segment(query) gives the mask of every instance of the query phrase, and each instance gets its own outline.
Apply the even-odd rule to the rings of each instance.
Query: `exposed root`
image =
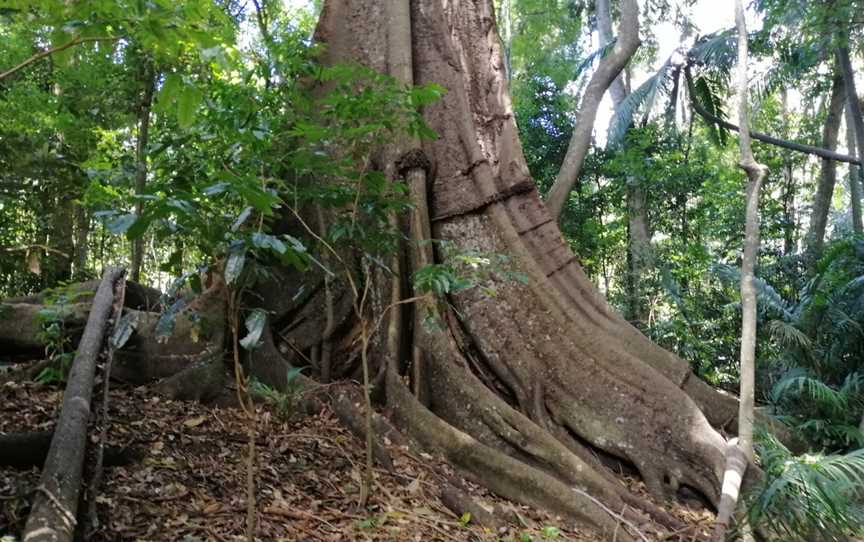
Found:
[[[472,437],[448,424],[421,405],[395,374],[390,373],[387,379],[388,398],[397,422],[401,425],[424,446],[441,454],[455,466],[471,473],[497,494],[549,510],[586,523],[611,538],[613,532],[619,530],[617,539],[623,541],[634,541],[633,536],[595,502],[576,492],[556,478],[479,442]]]

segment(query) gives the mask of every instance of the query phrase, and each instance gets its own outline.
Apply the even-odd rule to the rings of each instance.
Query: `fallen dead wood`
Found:
[[[92,308],[70,372],[59,417],[44,466],[40,483],[22,537],[26,542],[41,541],[72,541],[77,523],[76,518],[87,439],[87,429],[97,358],[102,348],[114,302],[114,284],[121,279],[125,271],[117,268],[106,270],[92,304]]]
[[[124,300],[124,306],[128,308],[145,311],[161,311],[161,304],[162,292],[154,288],[130,281],[126,281]],[[101,281],[95,280],[69,285],[65,290],[66,294],[72,298],[74,303],[88,303],[92,300]],[[53,290],[48,290],[32,295],[15,297],[4,299],[2,303],[11,304],[25,304],[42,305],[49,301]]]

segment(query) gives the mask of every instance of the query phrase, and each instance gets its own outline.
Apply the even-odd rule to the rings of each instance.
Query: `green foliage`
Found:
[[[808,542],[814,540],[838,540],[861,534],[864,524],[861,505],[862,494],[861,489],[864,484],[864,448],[844,455],[830,455],[810,454],[795,456],[770,434],[760,434],[757,443],[757,451],[765,476],[764,482],[747,498],[751,524],[765,527],[777,540]]]
[[[72,347],[72,337],[66,325],[66,320],[72,313],[72,305],[81,298],[93,294],[92,292],[73,287],[60,287],[47,291],[44,306],[37,312],[36,319],[40,327],[39,338],[45,345],[45,354],[49,364],[35,377],[36,381],[48,384],[61,384],[66,381],[74,359],[75,351]]]
[[[303,395],[306,391],[300,383],[298,377],[305,368],[301,367],[292,367],[286,371],[286,379],[285,390],[281,391],[274,389],[259,381],[253,379],[250,384],[251,393],[262,398],[275,409],[277,415],[286,420],[290,419],[293,415],[298,404]]]

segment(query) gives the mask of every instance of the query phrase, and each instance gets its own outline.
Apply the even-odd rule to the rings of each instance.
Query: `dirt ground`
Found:
[[[392,472],[376,468],[374,489],[366,509],[357,509],[364,458],[364,444],[347,431],[328,408],[316,415],[292,419],[275,404],[262,404],[257,414],[255,478],[256,539],[295,541],[590,541],[600,540],[596,535],[551,515],[500,499],[452,472],[449,467],[424,453],[386,443],[395,465]],[[195,403],[164,400],[146,389],[111,387],[107,444],[120,450],[128,465],[105,467],[102,486],[79,507],[81,538],[95,541],[246,540],[249,418],[239,409],[210,407]],[[30,383],[0,384],[0,434],[52,429],[63,393],[54,387]],[[21,471],[0,466],[0,537],[0,541],[15,540],[25,521],[30,499],[38,486],[39,469]],[[441,478],[454,480],[480,503],[508,521],[497,533],[447,509],[440,500]],[[672,541],[698,540],[708,532],[713,515],[698,505],[677,503],[666,508],[687,522],[687,528],[664,539]],[[95,422],[90,433],[92,443],[98,442],[99,428]],[[644,540],[663,539],[643,527]],[[95,497],[95,519],[87,513]],[[641,490],[639,482],[630,481],[636,491]],[[92,476],[92,456],[87,479]]]

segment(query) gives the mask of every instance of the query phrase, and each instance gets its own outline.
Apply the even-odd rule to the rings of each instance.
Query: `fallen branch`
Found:
[[[73,540],[87,438],[87,430],[97,357],[102,349],[105,332],[113,306],[115,282],[123,276],[124,270],[115,268],[106,270],[94,300],[85,330],[77,351],[64,395],[62,407],[43,470],[39,490],[36,495],[22,537],[26,542],[67,542]]]
[[[115,288],[112,319],[115,332],[109,340],[103,371],[103,395],[99,422],[101,427],[96,454],[96,462],[88,489],[88,507],[89,527],[91,534],[99,527],[96,496],[102,481],[104,459],[109,421],[108,412],[110,385],[110,376],[115,350],[121,347],[123,338],[118,336],[125,299],[126,284],[124,280],[118,280]],[[127,339],[129,334],[125,334]]]

